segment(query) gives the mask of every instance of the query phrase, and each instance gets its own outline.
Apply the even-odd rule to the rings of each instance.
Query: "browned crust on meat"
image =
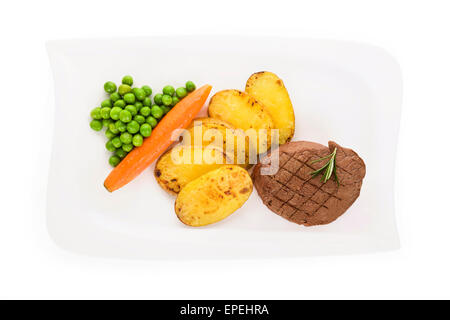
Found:
[[[254,167],[253,175],[255,187],[263,202],[272,211],[288,220],[301,225],[310,226],[327,224],[333,222],[339,217],[352,205],[359,195],[365,173],[365,164],[355,151],[340,146],[332,141],[328,142],[328,147],[314,142],[302,141],[298,141],[285,144],[270,154]],[[337,147],[336,162],[336,170],[340,183],[340,187],[332,178],[323,184],[319,176],[312,178],[311,172],[323,166],[327,160],[311,163],[314,160],[330,154]],[[280,169],[275,175],[261,175],[261,168],[269,165],[275,151],[279,151],[279,159]]]

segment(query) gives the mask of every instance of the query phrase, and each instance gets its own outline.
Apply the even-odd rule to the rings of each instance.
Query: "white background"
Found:
[[[450,54],[450,6],[447,1],[241,1],[112,1],[10,1],[3,5],[0,14],[0,40],[1,136],[0,283],[0,298],[177,298],[182,299],[209,298],[257,299],[320,298],[449,298],[450,242],[450,211],[446,202],[448,187],[450,156],[448,139]],[[397,167],[397,216],[402,245],[402,250],[388,253],[353,256],[320,257],[284,260],[165,262],[120,261],[81,257],[61,250],[53,244],[47,233],[45,221],[45,192],[53,126],[52,91],[53,84],[44,45],[46,40],[71,38],[130,36],[172,35],[179,34],[246,34],[294,36],[359,41],[381,46],[393,55],[401,65],[404,79],[404,99]]]

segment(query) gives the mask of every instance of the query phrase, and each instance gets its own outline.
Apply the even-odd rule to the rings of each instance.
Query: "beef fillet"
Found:
[[[303,141],[285,143],[279,149],[279,171],[273,175],[261,175],[261,169],[271,164],[272,158],[278,150],[274,151],[255,166],[253,173],[254,185],[264,204],[274,212],[290,221],[301,225],[310,226],[326,224],[333,222],[347,210],[359,196],[365,172],[365,164],[354,150],[342,147],[330,140],[327,147],[318,143]],[[328,160],[310,163],[316,159],[329,155],[337,147],[336,162],[336,171],[340,185],[332,178],[325,183],[321,181],[322,174],[312,178],[311,172],[324,166]]]

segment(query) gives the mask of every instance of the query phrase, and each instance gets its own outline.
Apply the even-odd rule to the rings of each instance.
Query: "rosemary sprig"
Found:
[[[324,184],[325,183],[331,178],[332,174],[339,188],[340,184],[336,173],[336,164],[335,157],[336,159],[337,148],[335,148],[333,152],[330,154],[324,157],[315,160],[310,163],[313,164],[323,160],[329,159],[325,165],[318,169],[310,173],[313,177],[313,178],[322,173],[323,173],[321,180]]]

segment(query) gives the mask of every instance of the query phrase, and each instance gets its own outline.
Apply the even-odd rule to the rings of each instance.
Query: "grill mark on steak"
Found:
[[[274,176],[260,176],[260,168],[265,165],[270,165],[270,161],[261,163],[256,166],[253,175],[255,182],[255,186],[264,203],[273,211],[290,221],[308,226],[329,223],[335,220],[347,210],[359,195],[360,190],[365,172],[365,164],[353,150],[343,148],[330,140],[328,148],[322,145],[310,142],[300,141],[286,144],[279,148],[280,169]],[[336,169],[340,184],[340,188],[332,178],[325,183],[320,182],[321,176],[313,177],[309,173],[325,165],[328,159],[312,164],[312,161],[330,154],[335,147],[338,148],[336,159]]]

